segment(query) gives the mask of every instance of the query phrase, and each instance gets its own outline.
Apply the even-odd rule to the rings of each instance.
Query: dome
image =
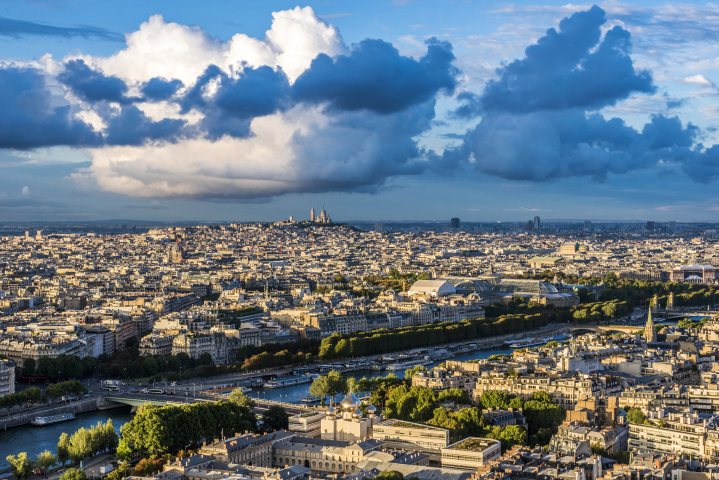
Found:
[[[359,408],[355,409],[351,416],[356,419],[362,418],[363,415],[361,411]]]
[[[366,410],[368,414],[372,414],[376,413],[376,407],[371,403],[370,403]]]
[[[347,395],[341,402],[341,408],[345,411],[350,412],[358,408],[361,404],[360,400],[356,396],[351,390]]]
[[[336,412],[334,407],[331,406],[330,405],[326,411],[326,415],[328,416],[332,416],[336,415]]]

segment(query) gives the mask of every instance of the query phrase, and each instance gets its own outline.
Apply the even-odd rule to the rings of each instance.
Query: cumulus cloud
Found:
[[[24,150],[35,148],[62,145],[76,146],[83,145],[100,145],[101,137],[88,124],[73,118],[70,105],[60,106],[53,106],[53,98],[46,84],[45,77],[42,72],[33,68],[11,66],[0,68],[0,148]]]
[[[100,67],[108,75],[116,75],[132,83],[149,82],[152,78],[176,79],[189,86],[211,65],[216,65],[228,74],[245,65],[256,67],[267,65],[281,68],[292,82],[301,74],[318,54],[323,53],[332,56],[346,53],[347,49],[337,28],[321,20],[310,7],[298,8],[273,13],[273,24],[261,40],[238,33],[225,43],[212,37],[200,27],[183,25],[165,21],[161,15],[153,15],[148,21],[141,24],[139,30],[126,35],[127,47],[109,57],[78,56]]]
[[[459,72],[453,65],[455,58],[450,44],[433,38],[426,42],[428,51],[419,61],[403,56],[390,44],[381,40],[364,40],[357,45],[349,55],[340,55],[333,60],[327,54],[320,54],[312,63],[309,69],[298,78],[293,86],[294,97],[299,101],[318,102],[328,102],[331,107],[343,110],[367,109],[380,113],[389,113],[399,111],[411,105],[429,100],[441,91],[451,95],[457,83],[456,77]]]
[[[422,151],[412,137],[427,129],[434,110],[434,102],[430,101],[395,114],[380,116],[367,111],[345,112],[332,116],[325,115],[319,106],[298,105],[284,112],[253,119],[251,123],[252,136],[241,138],[226,137],[213,142],[202,139],[186,139],[164,146],[124,147],[105,148],[94,152],[92,164],[84,175],[97,180],[104,189],[133,196],[152,197],[236,198],[246,199],[297,192],[368,190],[392,175],[420,173],[426,167]]]
[[[87,147],[92,159],[91,166],[75,176],[80,181],[94,181],[106,190],[133,196],[247,200],[295,192],[372,191],[392,176],[418,174],[427,169],[430,153],[419,147],[417,137],[431,128],[437,95],[453,95],[459,75],[451,45],[432,38],[425,43],[426,53],[418,59],[402,56],[394,46],[383,41],[366,39],[348,48],[336,28],[319,19],[309,7],[273,13],[273,25],[260,40],[239,33],[225,43],[211,37],[201,29],[168,22],[155,15],[126,37],[128,47],[108,57],[73,54],[42,72],[33,71],[46,99],[45,117],[53,115],[43,78],[53,78],[66,92],[61,101],[70,105],[55,110],[67,124],[57,135],[71,137],[62,144]]]
[[[630,58],[631,42],[629,33],[620,27],[612,27],[602,37],[601,28],[606,21],[604,11],[595,5],[590,10],[575,13],[560,22],[559,30],[551,29],[533,45],[527,47],[525,58],[511,62],[497,70],[498,78],[489,82],[481,95],[466,93],[461,99],[465,104],[453,113],[458,117],[483,116],[478,125],[466,134],[462,145],[445,151],[443,157],[434,159],[441,165],[457,165],[474,157],[473,166],[483,173],[512,180],[544,182],[560,178],[585,176],[601,182],[610,174],[620,174],[654,165],[660,161],[689,163],[698,152],[693,147],[699,130],[691,124],[683,126],[679,118],[656,115],[640,131],[628,126],[619,118],[607,119],[596,111],[612,106],[632,95],[654,93],[656,89],[649,71],[636,71]]]
[[[112,76],[106,76],[102,73],[88,67],[83,60],[72,60],[64,64],[64,69],[57,77],[59,81],[69,87],[72,92],[84,100],[92,103],[101,101],[116,102],[122,104],[132,103],[135,99],[125,97],[128,90],[126,83],[122,79]]]

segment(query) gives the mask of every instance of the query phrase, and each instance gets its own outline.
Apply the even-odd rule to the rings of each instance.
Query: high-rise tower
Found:
[[[310,221],[313,222],[315,221],[315,212],[314,207],[312,207],[311,212],[311,214]]]

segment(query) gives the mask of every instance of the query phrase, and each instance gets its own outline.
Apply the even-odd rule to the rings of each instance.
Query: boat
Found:
[[[416,359],[418,360],[407,361],[409,362],[398,363],[392,364],[387,366],[387,371],[400,371],[412,368],[416,366],[422,365],[424,366],[431,365],[433,361],[426,359]]]
[[[312,376],[302,375],[304,376],[286,377],[282,378],[278,378],[269,381],[264,384],[264,388],[270,388],[270,389],[287,387],[306,383],[310,383],[312,380]]]
[[[562,342],[564,341],[571,340],[571,336],[566,334],[562,334],[562,335],[553,336],[546,341],[552,341]]]
[[[243,393],[247,393],[252,391],[252,388],[250,387],[242,387],[242,391]]]
[[[445,348],[436,348],[431,354],[431,358],[435,360],[443,360],[448,359],[454,357],[454,353],[449,351]]]
[[[75,418],[74,414],[70,413],[62,414],[50,416],[42,417],[37,417],[31,421],[31,424],[37,426],[44,426],[53,424],[65,421],[74,420]]]
[[[311,404],[318,403],[322,401],[322,398],[313,396],[314,395],[310,395],[303,397],[301,400],[302,403],[307,404]]]
[[[522,340],[518,342],[511,344],[510,348],[520,349],[518,348],[527,348],[544,345],[548,342],[546,340],[542,339],[529,338],[529,339]]]
[[[251,387],[263,387],[265,383],[262,379],[253,379],[251,382]]]

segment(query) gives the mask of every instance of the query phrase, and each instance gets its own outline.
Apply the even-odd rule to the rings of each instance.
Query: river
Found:
[[[55,454],[57,442],[62,432],[72,433],[82,427],[88,428],[100,421],[105,422],[108,418],[112,419],[117,432],[123,424],[133,419],[129,407],[100,411],[95,411],[77,415],[75,420],[44,427],[23,426],[11,428],[6,431],[0,431],[0,472],[8,467],[5,456],[22,452],[26,452],[33,458],[39,453],[47,449]],[[278,400],[293,403],[299,403],[303,397],[309,395],[309,383],[296,386],[276,389],[254,388],[249,395],[254,398]],[[503,354],[510,354],[514,350],[507,348],[475,351],[456,355],[452,360],[464,361],[487,358],[492,355]],[[387,375],[391,372],[367,370],[347,373],[345,377],[367,378]],[[400,377],[404,377],[404,371],[393,372]],[[446,361],[442,360],[433,363],[430,368]],[[677,322],[666,322],[670,324]],[[642,325],[636,328],[641,329]]]

